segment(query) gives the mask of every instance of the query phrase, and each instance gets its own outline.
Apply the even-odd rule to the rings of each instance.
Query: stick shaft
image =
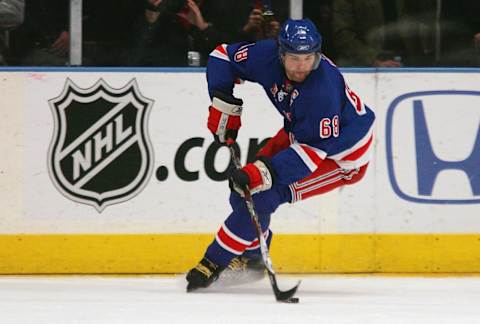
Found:
[[[256,231],[257,237],[259,241],[262,256],[265,266],[269,273],[274,275],[275,273],[269,253],[268,246],[262,232],[261,226],[259,220],[258,214],[256,212],[253,200],[250,192],[248,189],[244,189],[244,196],[246,204],[254,226]],[[228,145],[233,163],[237,169],[242,169],[241,164],[237,155],[234,149],[233,145]]]

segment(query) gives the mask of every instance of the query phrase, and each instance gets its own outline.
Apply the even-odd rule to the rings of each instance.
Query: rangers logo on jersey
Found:
[[[102,79],[88,89],[78,87],[68,78],[60,96],[49,101],[54,117],[54,125],[55,129],[49,151],[49,171],[51,179],[59,191],[69,199],[93,206],[100,212],[107,206],[131,199],[143,189],[152,172],[153,152],[147,132],[148,117],[153,101],[141,96],[135,78],[121,89],[113,89]]]

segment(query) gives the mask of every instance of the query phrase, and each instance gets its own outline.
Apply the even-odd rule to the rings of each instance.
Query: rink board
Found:
[[[480,272],[480,235],[458,235],[434,234],[428,235],[398,234],[343,235],[279,234],[273,240],[271,250],[272,259],[276,270],[281,273],[435,273]],[[0,245],[2,249],[0,253],[0,274],[61,274],[76,273],[81,274],[104,273],[182,273],[194,266],[213,238],[212,234],[116,235],[72,235],[0,235]]]
[[[0,152],[0,188],[2,207],[0,218],[0,273],[181,273],[197,262],[230,209],[224,171],[228,164],[228,150],[215,146],[205,126],[209,102],[203,70],[153,69],[27,69],[0,69]],[[281,206],[272,218],[271,228],[275,234],[272,250],[275,266],[282,272],[480,272],[480,178],[477,171],[480,158],[480,69],[432,70],[365,70],[344,70],[348,85],[377,113],[375,150],[365,179],[357,185],[292,205]],[[235,94],[244,100],[243,124],[238,141],[243,164],[262,142],[282,126],[281,120],[259,87],[248,82],[236,88]],[[127,185],[117,190],[102,187],[108,176],[114,179],[126,179]],[[132,135],[131,148],[116,140]],[[104,109],[108,117],[95,116],[94,109]],[[129,174],[129,170],[139,170],[136,178]]]

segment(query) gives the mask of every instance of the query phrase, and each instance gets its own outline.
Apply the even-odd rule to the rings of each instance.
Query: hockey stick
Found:
[[[298,297],[293,297],[299,287],[300,281],[292,288],[286,291],[281,291],[278,286],[275,273],[269,253],[269,250],[265,238],[262,233],[258,215],[256,212],[251,194],[248,189],[243,189],[244,197],[251,219],[256,231],[257,238],[259,242],[263,262],[267,271],[276,300],[280,302],[293,303],[298,303],[299,301]],[[227,140],[227,145],[229,149],[232,160],[236,169],[241,169],[242,167],[239,159],[233,147],[234,141],[230,139]]]

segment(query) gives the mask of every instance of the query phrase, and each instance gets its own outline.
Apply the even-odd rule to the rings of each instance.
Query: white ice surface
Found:
[[[166,277],[158,276],[124,277],[61,276],[57,277],[0,276],[0,324],[106,323],[181,323],[204,324],[223,323],[227,324],[340,323],[384,324],[397,323],[480,323],[480,277],[413,278],[366,276],[279,276],[279,285],[284,289],[293,286],[297,278],[302,278],[302,283],[297,294],[300,299],[300,304],[284,304],[275,302],[267,280],[248,285],[224,288],[214,287],[201,293],[185,293],[184,276]]]

